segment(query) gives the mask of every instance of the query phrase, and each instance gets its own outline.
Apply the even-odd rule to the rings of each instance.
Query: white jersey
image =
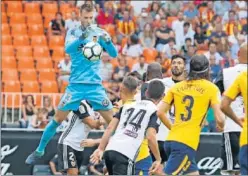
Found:
[[[140,148],[141,144],[145,137],[146,131],[148,127],[154,127],[157,131],[159,126],[158,121],[156,113],[157,107],[152,101],[148,100],[141,100],[143,101],[134,102],[130,104],[125,104],[120,110],[115,117],[120,120],[114,135],[111,137],[109,142],[106,148],[106,151],[112,150],[120,153],[132,160],[135,161]]]
[[[235,80],[240,73],[247,70],[247,64],[239,64],[237,65],[229,68],[223,69],[223,81],[224,89],[227,90]],[[243,98],[240,96],[236,98],[236,100],[231,103],[231,107],[235,113],[238,117],[245,117],[244,108]],[[227,117],[226,120],[224,130],[224,132],[239,132],[243,129],[240,126],[235,123],[232,119]]]
[[[58,143],[61,144],[67,145],[78,151],[82,151],[85,149],[79,146],[82,140],[87,139],[89,133],[91,129],[90,127],[82,122],[83,119],[90,116],[92,118],[94,118],[94,112],[87,102],[86,101],[82,101],[77,111],[70,112],[68,116],[68,122],[67,126],[65,130],[61,135],[59,140]]]

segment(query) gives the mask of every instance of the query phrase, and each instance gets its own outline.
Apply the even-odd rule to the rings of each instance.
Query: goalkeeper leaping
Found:
[[[86,43],[91,42],[95,35],[97,37],[97,41],[106,51],[111,57],[117,57],[117,51],[111,40],[111,39],[107,32],[95,26],[96,27],[91,26],[93,23],[94,11],[94,7],[88,4],[83,4],[80,9],[81,26],[79,28],[68,30],[65,43],[65,51],[70,55],[72,63],[71,68],[71,74],[70,78],[69,83],[65,92],[61,99],[59,104],[54,118],[46,127],[41,138],[39,145],[35,151],[31,154],[30,154],[26,160],[26,164],[34,164],[44,155],[46,146],[56,133],[56,129],[67,116],[70,111],[74,111],[78,110],[81,100],[85,99],[93,106],[94,111],[98,111],[105,120],[109,123],[112,118],[112,105],[105,92],[105,90],[102,85],[101,78],[99,74],[100,61],[91,61],[84,57],[82,53],[82,48]],[[73,128],[73,126],[69,129]]]

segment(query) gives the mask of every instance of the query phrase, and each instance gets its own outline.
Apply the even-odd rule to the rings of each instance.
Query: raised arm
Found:
[[[111,40],[110,36],[109,35],[105,33],[106,34],[101,35],[99,38],[99,43],[111,57],[116,58],[118,56],[118,52],[116,48]]]

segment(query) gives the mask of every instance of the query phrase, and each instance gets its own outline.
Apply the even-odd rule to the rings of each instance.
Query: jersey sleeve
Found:
[[[156,111],[151,115],[150,120],[148,124],[148,128],[147,126],[148,129],[149,127],[154,128],[157,132],[158,133],[159,126],[158,122],[158,118],[156,112]]]
[[[114,115],[114,118],[120,119],[121,117],[121,115],[123,107],[121,107],[119,111]]]
[[[81,101],[81,103],[77,111],[73,111],[73,113],[79,117],[79,119],[83,119],[82,120],[85,118],[90,116],[89,111],[87,108],[87,106],[83,103]]]
[[[170,89],[169,89],[162,101],[165,103],[169,104],[170,105],[171,105],[174,99],[173,96],[172,88]]]
[[[221,95],[219,90],[215,85],[212,94],[211,92],[212,95],[210,101],[211,105],[220,104],[220,101]]]
[[[234,82],[224,93],[224,95],[232,99],[233,100],[239,95],[241,91],[240,88],[239,81],[240,75]]]

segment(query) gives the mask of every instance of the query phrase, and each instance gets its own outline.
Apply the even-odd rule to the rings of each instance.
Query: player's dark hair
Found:
[[[176,54],[172,56],[171,61],[171,63],[174,59],[181,58],[184,62],[185,64],[186,62],[186,58],[181,55]]]
[[[84,4],[80,7],[80,11],[82,14],[82,11],[90,12],[94,11],[94,5],[92,4],[86,4],[88,3]]]
[[[163,82],[158,80],[154,80],[152,81],[148,84],[147,93],[148,98],[152,99],[157,100],[161,99],[163,96],[165,91],[165,87],[163,83],[161,83]]]
[[[161,79],[163,78],[162,69],[161,65],[157,62],[152,62],[154,63],[149,64],[147,68],[146,75],[146,79],[147,81],[157,78]]]
[[[138,79],[138,80],[142,80],[141,75],[136,71],[135,71],[128,73],[127,77],[128,76],[132,76]]]
[[[186,37],[185,42],[189,41],[192,42],[192,39],[191,38],[187,38]]]
[[[185,22],[183,25],[183,27],[190,27],[190,23],[189,22]]]
[[[128,76],[124,77],[122,84],[131,92],[134,92],[137,88],[139,84],[137,78],[136,78],[133,76]]]
[[[217,43],[211,40],[210,41],[208,44],[208,48],[211,44],[215,44],[213,45],[217,46]]]
[[[188,75],[188,79],[186,80],[195,80],[204,79],[208,80],[210,79],[209,70],[209,62],[205,55],[196,55],[192,57],[190,63],[190,70]]]

